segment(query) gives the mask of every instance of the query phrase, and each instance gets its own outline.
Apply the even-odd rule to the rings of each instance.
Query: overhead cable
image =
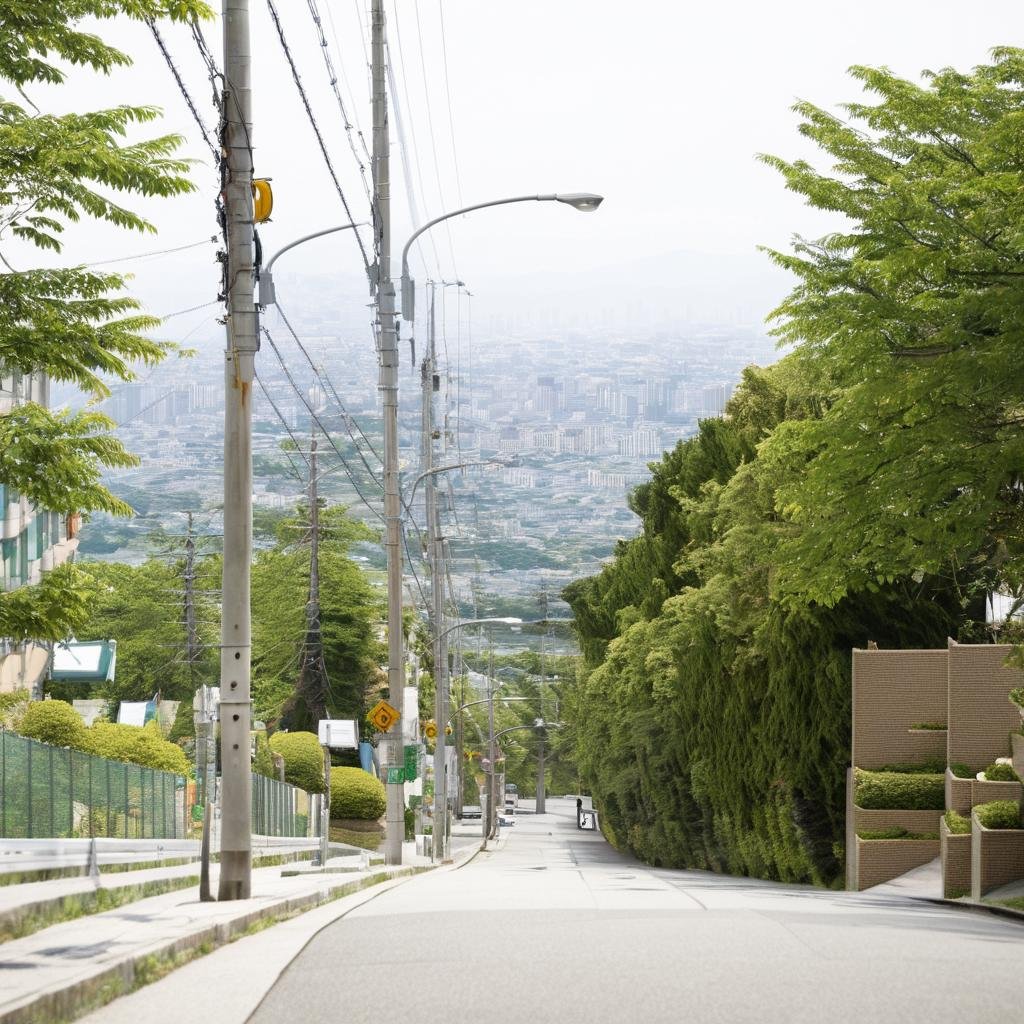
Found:
[[[322,133],[314,115],[299,73],[286,39],[277,10],[272,0],[267,0],[267,5],[276,29],[281,46],[291,71],[294,82],[298,91],[328,171],[350,223],[354,223],[356,219],[352,213],[328,152]],[[371,275],[371,264],[357,227],[352,230],[357,240],[367,274]]]

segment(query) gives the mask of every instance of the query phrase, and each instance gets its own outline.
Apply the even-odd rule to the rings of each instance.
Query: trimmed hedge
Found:
[[[893,772],[876,772],[857,769],[855,774],[856,784],[856,804],[865,809],[926,810],[943,810],[945,806],[945,777],[940,774],[908,774]]]
[[[1022,828],[1021,819],[1021,807],[1016,801],[1008,800],[999,800],[978,805],[973,809],[983,827],[990,829],[1018,829]]]
[[[955,834],[969,834],[972,830],[970,819],[960,814],[954,810],[949,810],[944,814],[945,822],[950,833]]]
[[[285,781],[310,793],[321,793],[325,791],[324,776],[324,755],[316,734],[310,732],[298,731],[296,732],[276,732],[270,738],[270,750],[284,757]]]
[[[873,770],[877,772],[907,774],[939,774],[944,773],[946,766],[944,758],[929,758],[924,761],[915,763],[895,763],[883,765]]]
[[[377,779],[360,768],[348,767],[336,767],[331,770],[331,819],[349,818],[373,821],[378,819],[386,812],[386,794],[384,785]]]
[[[87,731],[82,719],[69,703],[57,700],[31,702],[21,720],[17,730],[20,735],[55,746],[78,749],[85,749]]]
[[[1003,763],[993,763],[984,769],[984,774],[987,781],[1000,781],[1015,782],[1020,780],[1018,775],[1011,765]]]
[[[856,835],[863,840],[935,840],[939,838],[938,833],[921,833],[913,832],[901,827],[896,826],[877,830],[859,830]]]
[[[98,756],[186,776],[192,776],[192,765],[181,747],[164,739],[156,722],[150,722],[144,727],[98,721],[85,731],[85,742],[81,748]]]

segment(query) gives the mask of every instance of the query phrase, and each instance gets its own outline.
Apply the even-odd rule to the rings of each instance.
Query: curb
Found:
[[[1000,917],[1013,919],[1024,924],[1024,912],[984,901],[973,901],[955,900],[936,897],[916,896],[912,899],[948,908],[954,908],[964,911],[971,911],[985,913]]]
[[[335,900],[389,881],[406,878],[430,869],[425,867],[412,866],[392,871],[377,871],[355,881],[349,881],[293,897],[282,898],[223,922],[205,926],[176,939],[160,941],[127,954],[122,960],[86,977],[82,977],[45,992],[34,993],[19,1004],[0,1012],[0,1024],[51,1024],[72,1020],[158,979],[170,971],[240,937],[256,926],[268,926]]]

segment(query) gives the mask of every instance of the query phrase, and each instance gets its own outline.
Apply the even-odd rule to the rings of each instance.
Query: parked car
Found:
[[[463,805],[461,819],[482,819],[482,808],[477,805]]]

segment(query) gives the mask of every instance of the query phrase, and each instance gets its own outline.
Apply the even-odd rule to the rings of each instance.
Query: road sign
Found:
[[[318,726],[318,738],[321,745],[333,748],[358,749],[358,737],[355,720],[320,720]]]
[[[437,732],[436,724],[431,720],[426,723],[424,729],[424,734],[427,738],[432,740],[436,738]]]
[[[390,765],[387,768],[387,784],[400,784],[405,781],[404,774],[404,766]]]
[[[370,711],[368,717],[371,722],[382,732],[388,732],[395,723],[400,717],[399,712],[386,701],[380,700]]]
[[[411,782],[415,780],[418,776],[419,760],[419,754],[420,746],[415,744],[404,746],[404,781]]]
[[[597,815],[595,811],[591,810],[580,810],[578,820],[578,828],[581,830],[597,830]]]

